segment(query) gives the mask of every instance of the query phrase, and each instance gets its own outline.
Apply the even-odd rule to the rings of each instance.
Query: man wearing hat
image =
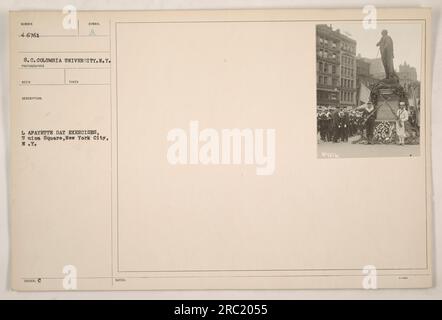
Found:
[[[399,140],[398,143],[400,145],[404,145],[405,135],[405,122],[408,120],[409,116],[408,112],[405,108],[405,102],[400,102],[399,107],[397,111],[396,132]]]

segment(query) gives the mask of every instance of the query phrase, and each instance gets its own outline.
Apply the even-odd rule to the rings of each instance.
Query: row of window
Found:
[[[322,73],[335,74],[336,74],[337,70],[336,65],[329,64],[327,63],[319,62],[318,65],[318,71]]]
[[[341,78],[341,86],[345,88],[353,88],[354,84],[354,80],[352,80]]]
[[[355,93],[356,92],[353,92],[341,91],[340,95],[341,97],[341,101],[350,102],[350,103],[354,101]]]
[[[338,47],[338,43],[332,40],[329,40],[322,37],[319,37],[319,43],[323,45],[329,46],[333,48],[337,48]],[[356,52],[356,49],[354,45],[349,44],[345,42],[341,42],[340,49],[348,51],[354,53]]]
[[[345,67],[342,66],[341,69],[341,76],[352,77],[354,76],[354,69]]]
[[[354,58],[348,56],[342,55],[342,64],[346,65],[353,66],[354,60]]]
[[[319,43],[325,45],[329,45],[333,48],[336,48],[337,47],[337,43],[335,41],[326,39],[321,37],[319,37]]]
[[[344,42],[342,42],[341,45],[341,49],[347,51],[352,52],[350,53],[355,53],[356,51],[356,49],[354,45],[351,45]]]
[[[336,59],[337,57],[337,55],[335,53],[327,51],[328,50],[319,49],[318,54],[321,58]]]
[[[333,75],[337,73],[337,70],[336,65],[331,64],[322,62],[319,62],[317,66],[319,72],[322,73],[333,74]],[[347,77],[354,77],[354,69],[341,66],[341,75]]]
[[[325,50],[320,49],[318,52],[319,57],[323,58],[334,59],[336,60],[337,59],[337,55],[334,53],[329,52]],[[350,57],[342,55],[342,64],[348,66],[353,67],[354,61],[354,59]]]
[[[327,85],[331,86],[332,84],[332,79],[331,77],[323,76],[319,76],[318,79],[318,83],[321,85]]]
[[[338,86],[338,79],[336,78],[331,78],[333,77],[319,75],[317,81],[319,82],[317,83],[321,85],[336,86],[334,87]]]
[[[318,84],[323,85],[334,86],[338,86],[338,79],[336,78],[331,77],[327,76],[319,75],[317,79]],[[340,86],[343,88],[347,88],[351,89],[354,88],[354,80],[352,80],[341,78],[341,82]]]

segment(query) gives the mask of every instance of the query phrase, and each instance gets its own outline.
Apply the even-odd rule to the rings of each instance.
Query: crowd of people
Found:
[[[331,106],[319,106],[317,112],[317,126],[320,137],[321,140],[325,142],[348,142],[349,137],[362,133],[364,125],[363,110],[355,110],[344,108],[339,108]]]
[[[317,127],[320,140],[324,142],[348,142],[349,137],[357,136],[364,137],[369,145],[373,143],[375,122],[376,118],[376,111],[371,101],[366,104],[357,108],[345,107],[323,106],[318,106],[317,111]],[[400,102],[398,109],[395,115],[397,119],[396,122],[396,135],[398,139],[398,144],[404,145],[406,133],[404,128],[410,125],[415,128],[414,132],[419,132],[419,119],[414,109],[406,107],[404,102]]]

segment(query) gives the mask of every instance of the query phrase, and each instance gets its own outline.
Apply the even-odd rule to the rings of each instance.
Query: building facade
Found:
[[[376,79],[377,79],[381,80],[385,78],[385,72],[381,58],[376,58],[374,59],[365,59],[366,61],[370,63],[370,74]]]
[[[400,83],[404,88],[417,82],[417,73],[416,68],[411,66],[405,62],[403,64],[399,65],[399,72],[397,73],[399,78]]]
[[[317,71],[317,105],[341,107],[356,106],[356,41],[341,33],[340,30],[333,30],[332,26],[320,24],[316,26],[316,43]]]
[[[404,64],[399,65],[399,72],[397,72],[401,86],[403,87],[411,99],[414,99],[413,103],[416,104],[416,101],[420,100],[420,83],[417,78],[417,72],[415,67],[413,67],[406,62],[402,63]]]
[[[317,105],[332,106],[338,107],[340,104],[340,67],[341,63],[340,52],[340,42],[337,33],[332,31],[327,25],[318,25],[316,29],[316,51],[317,65],[316,69],[317,73]]]
[[[374,84],[378,82],[378,79],[373,76],[370,72],[371,68],[371,64],[369,59],[364,58],[359,55],[356,58],[356,79],[357,84],[356,88],[356,92],[357,100],[356,98],[357,105],[359,105],[366,102],[367,98],[364,95],[364,88],[371,90]]]

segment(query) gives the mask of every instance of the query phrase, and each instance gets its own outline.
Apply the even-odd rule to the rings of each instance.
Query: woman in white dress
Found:
[[[399,140],[399,145],[404,145],[405,135],[405,123],[408,119],[409,115],[408,116],[408,112],[405,108],[405,103],[400,101],[399,108],[397,111],[396,132],[398,136]]]

